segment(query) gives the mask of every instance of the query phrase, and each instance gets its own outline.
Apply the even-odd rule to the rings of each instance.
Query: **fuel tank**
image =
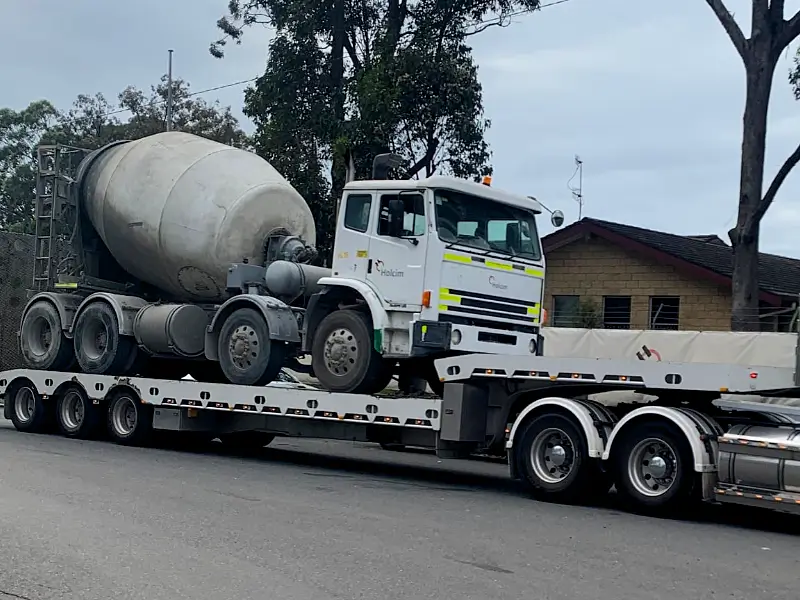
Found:
[[[305,200],[270,164],[255,154],[182,132],[165,132],[134,141],[112,144],[87,156],[79,172],[81,201],[91,223],[120,266],[135,277],[156,287],[175,299],[200,302],[216,302],[224,297],[229,264],[246,260],[257,265],[263,261],[266,240],[269,233],[281,227],[313,246],[317,240],[314,218]]]

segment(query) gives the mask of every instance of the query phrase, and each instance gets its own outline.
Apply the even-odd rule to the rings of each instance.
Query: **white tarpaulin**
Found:
[[[637,330],[552,328],[544,327],[541,332],[544,337],[544,355],[550,357],[574,357],[642,360],[659,360],[665,362],[678,362],[728,364],[738,364],[744,366],[768,366],[793,368],[795,364],[795,349],[798,335],[791,333],[760,332],[756,333]]]
[[[666,362],[674,362],[738,364],[744,366],[766,366],[794,368],[797,334],[764,332],[753,333],[735,332],[712,332],[551,328],[544,327],[541,332],[544,338],[544,355],[548,357],[569,357],[644,360],[656,360]],[[592,395],[592,398],[609,405],[613,405],[619,402],[640,402],[654,399],[637,393],[621,391]],[[786,398],[762,398],[758,396],[739,396],[723,395],[723,399],[785,405],[800,405],[800,400]]]

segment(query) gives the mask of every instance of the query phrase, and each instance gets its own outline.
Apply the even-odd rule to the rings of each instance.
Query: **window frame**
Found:
[[[648,324],[648,328],[652,330],[675,331],[680,330],[680,296],[650,296],[649,299]],[[658,325],[655,324],[654,303],[656,301],[662,301],[659,306],[664,307],[665,305],[664,300],[676,301],[675,306],[670,308],[671,311],[673,307],[676,311],[674,324],[670,323]]]
[[[552,308],[553,312],[552,317],[550,320],[552,327],[567,328],[576,328],[580,326],[580,308],[581,296],[574,294],[554,294],[552,297]],[[574,309],[574,313],[568,317],[562,317],[562,319],[567,319],[569,323],[560,324],[559,312],[557,307],[559,300],[574,300],[575,304]]]
[[[603,327],[605,329],[611,329],[630,330],[631,328],[632,310],[632,296],[616,295],[608,295],[603,297],[602,313]],[[627,301],[627,322],[623,322],[615,318],[609,318],[608,311],[608,300],[617,301]]]
[[[416,233],[413,229],[411,234],[402,236],[405,238],[414,238],[425,237],[427,230],[427,218],[425,195],[420,191],[415,190],[411,191],[407,190],[403,190],[395,193],[389,192],[378,193],[378,212],[376,230],[376,235],[382,237],[393,237],[382,231],[382,223],[389,223],[381,219],[384,208],[384,200],[387,204],[386,208],[388,211],[388,202],[394,199],[399,199],[404,201],[404,215],[416,215],[412,225],[416,228],[417,222],[417,216],[421,221],[420,233]],[[422,213],[411,212],[405,211],[405,198],[412,198],[414,208],[421,208]]]
[[[344,207],[344,213],[342,219],[344,228],[360,233],[366,233],[369,231],[370,227],[372,208],[374,201],[374,194],[366,192],[349,192],[345,198]],[[363,229],[348,224],[348,211],[350,200],[355,198],[364,198],[368,199],[369,210],[365,221],[365,225]],[[363,214],[363,205],[362,203],[361,210]]]

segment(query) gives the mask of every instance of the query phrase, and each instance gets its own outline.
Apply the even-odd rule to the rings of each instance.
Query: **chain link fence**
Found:
[[[23,367],[19,350],[17,335],[22,311],[27,300],[27,290],[30,286],[33,268],[34,236],[30,235],[0,232],[0,371]]]

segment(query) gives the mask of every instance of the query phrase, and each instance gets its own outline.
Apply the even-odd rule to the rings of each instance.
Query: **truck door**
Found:
[[[339,225],[336,234],[332,264],[333,276],[352,279],[366,283],[369,260],[369,248],[370,244],[373,207],[375,195],[368,191],[347,192],[344,198],[340,212]]]
[[[415,192],[387,192],[378,194],[378,205],[377,226],[370,242],[367,280],[376,291],[387,303],[400,310],[419,311],[421,307],[425,272],[425,262],[428,244],[428,230],[424,199],[421,193]],[[390,204],[392,203],[402,202],[402,228],[392,232],[390,222]]]

